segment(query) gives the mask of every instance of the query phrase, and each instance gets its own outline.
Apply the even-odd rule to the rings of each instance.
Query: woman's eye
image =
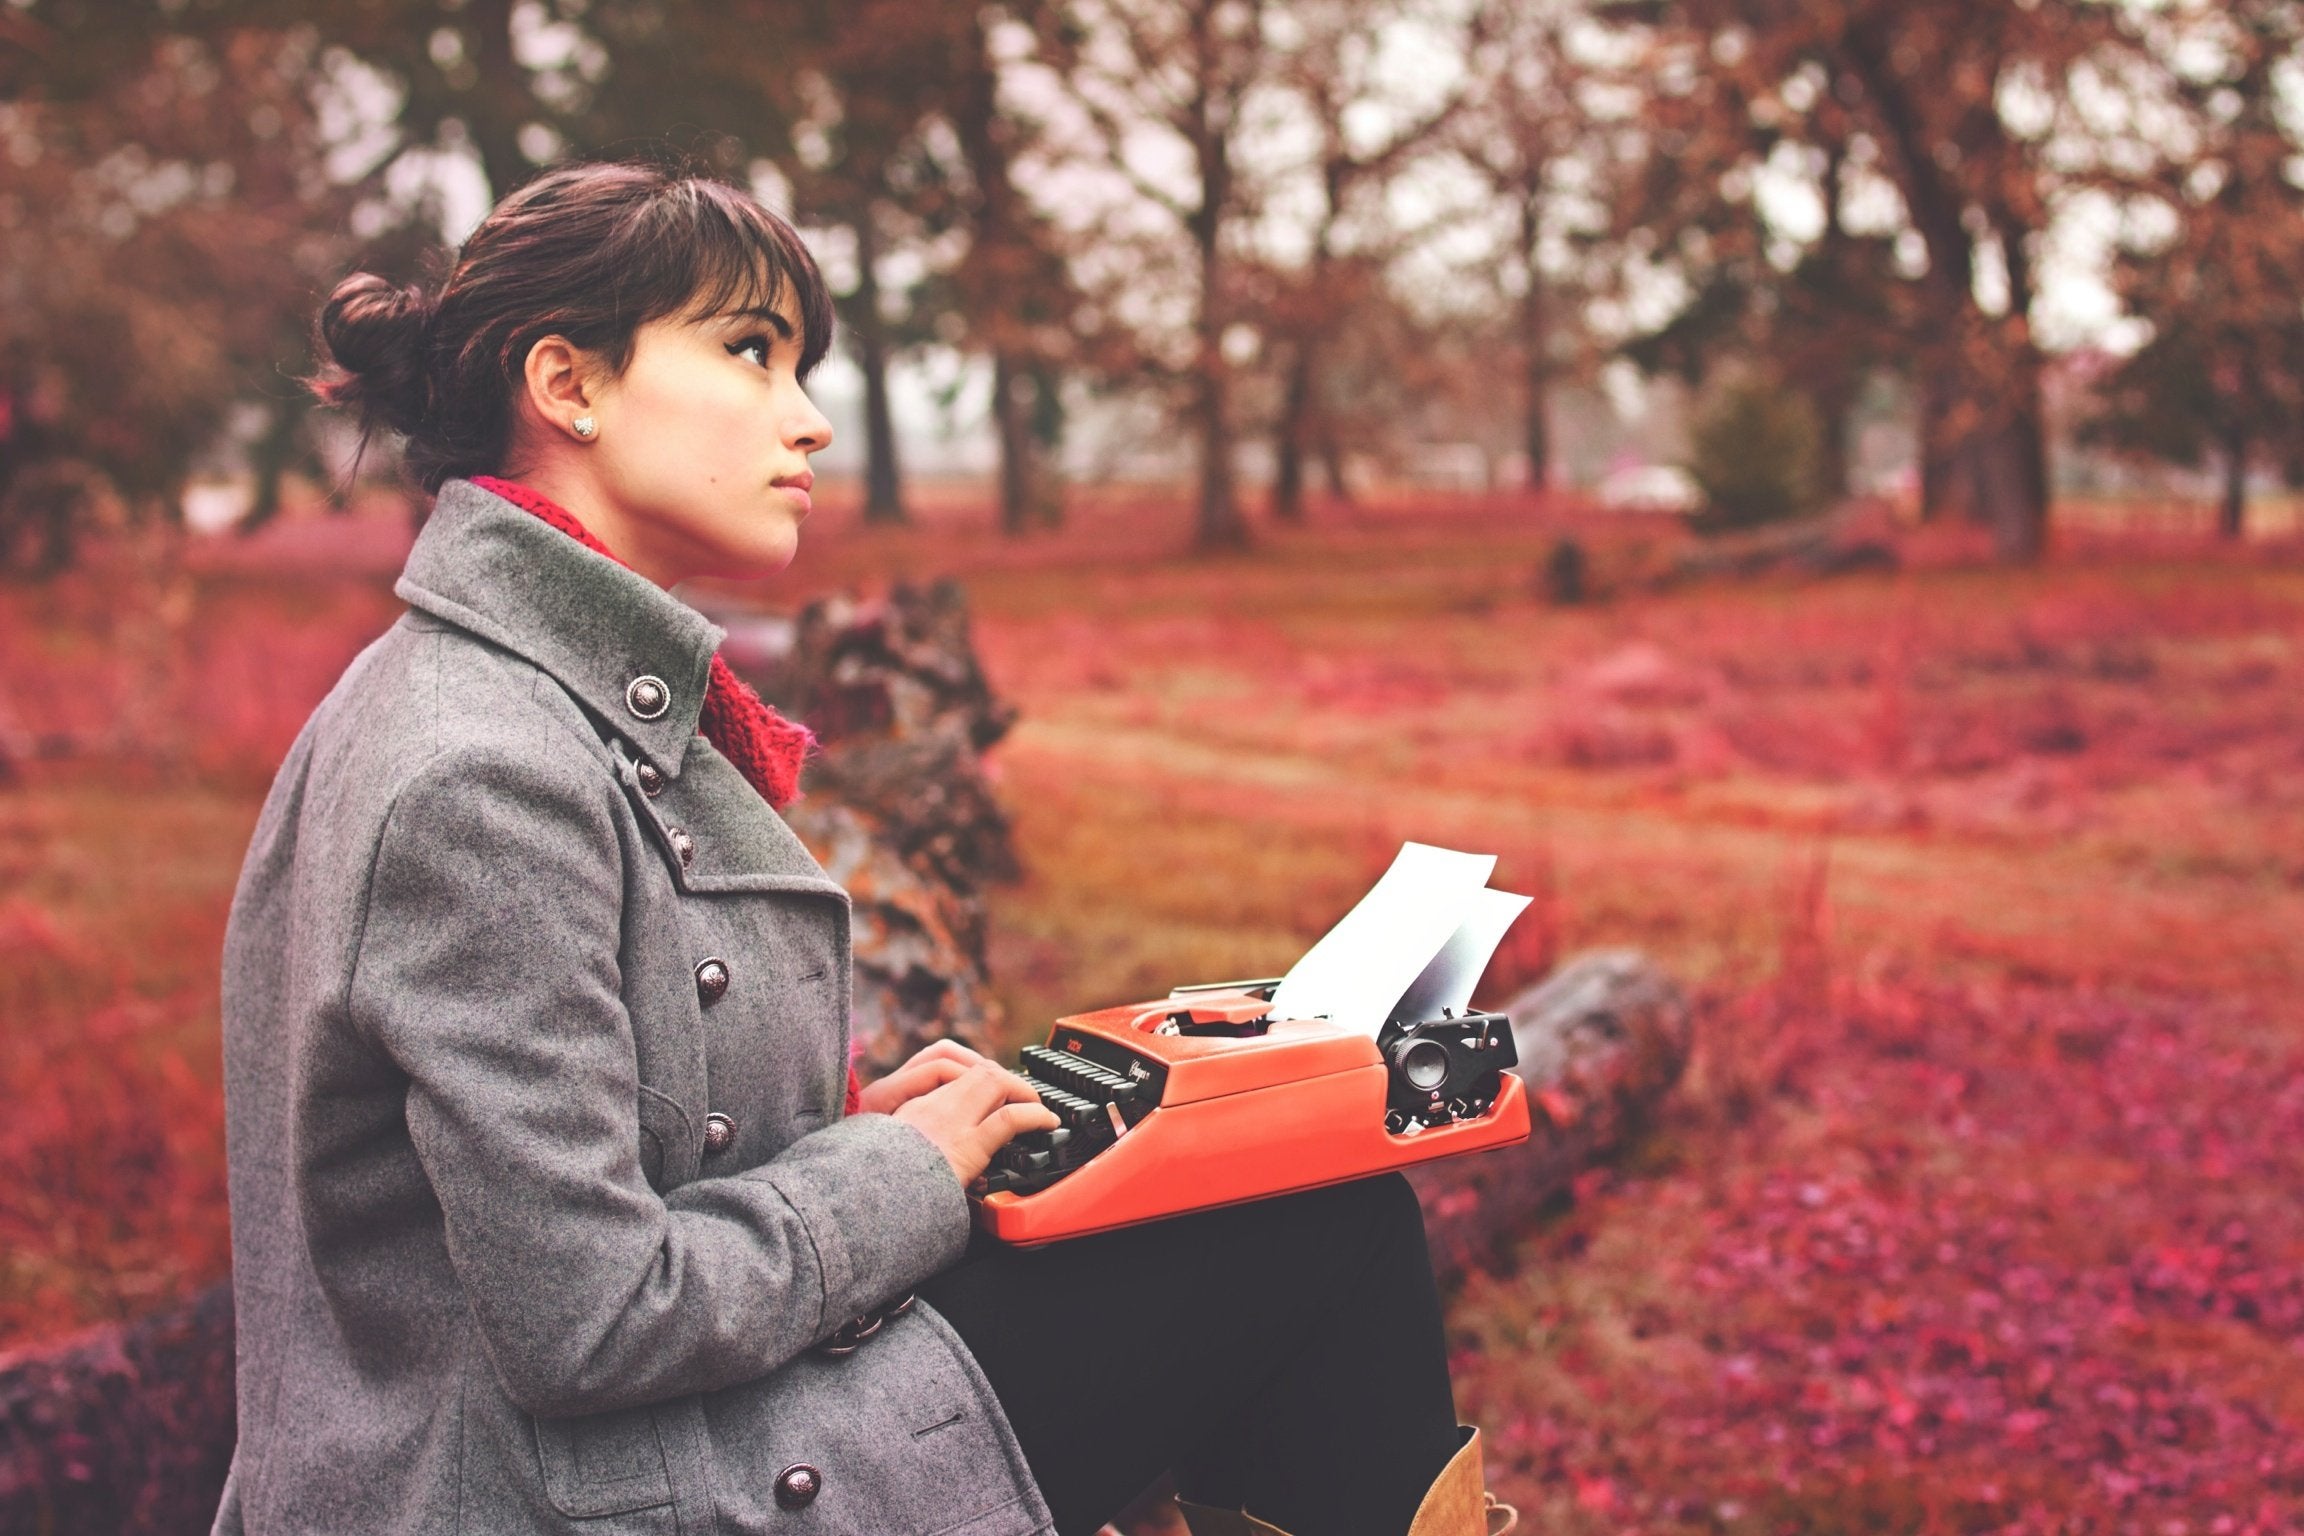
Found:
[[[751,356],[755,366],[765,367],[770,350],[770,344],[766,336],[751,336],[730,344],[725,349],[733,356]]]

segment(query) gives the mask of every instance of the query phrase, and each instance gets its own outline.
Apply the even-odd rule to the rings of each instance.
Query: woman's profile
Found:
[[[1478,1436],[1457,1424],[1420,1211],[1397,1175],[1174,1219],[1025,1252],[972,1240],[965,1187],[1012,1136],[1056,1123],[1021,1077],[947,1042],[861,1089],[848,1072],[849,904],[775,811],[795,795],[808,734],[764,706],[715,656],[721,633],[670,591],[690,577],[765,578],[791,561],[829,426],[804,387],[832,340],[832,302],[792,228],[737,187],[651,163],[581,163],[549,170],[499,204],[433,286],[348,277],[322,311],[323,398],[402,438],[409,472],[437,500],[396,589],[409,611],[356,660],[295,741],[254,831],[225,938],[223,1010],[238,1347],[239,1438],[218,1532],[856,1533],[860,1536],[1085,1536],[1163,1474],[1173,1474],[1195,1532],[1471,1536],[1510,1516],[1483,1493]]]

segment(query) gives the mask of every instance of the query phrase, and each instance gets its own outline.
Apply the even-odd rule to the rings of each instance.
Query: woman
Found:
[[[1485,1532],[1477,1438],[1455,1425],[1421,1220],[1402,1180],[1375,1180],[1022,1253],[972,1245],[964,1187],[1013,1134],[1055,1123],[1022,1079],[948,1042],[861,1091],[845,1073],[849,995],[848,903],[770,807],[791,799],[807,734],[769,711],[714,656],[721,633],[666,590],[691,576],[765,577],[790,561],[828,425],[802,388],[833,329],[824,282],[791,228],[733,187],[640,164],[561,167],[513,194],[476,231],[436,293],[348,278],[323,311],[324,397],[404,436],[409,468],[438,499],[397,589],[410,611],[354,663],[293,745],[255,831],[225,939],[224,1010],[241,1430],[218,1531],[1084,1533],[1173,1469],[1196,1531]]]

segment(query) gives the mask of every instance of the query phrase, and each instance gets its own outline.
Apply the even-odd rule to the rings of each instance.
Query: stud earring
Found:
[[[589,441],[597,435],[598,427],[595,418],[589,414],[574,419],[570,426],[579,438]]]

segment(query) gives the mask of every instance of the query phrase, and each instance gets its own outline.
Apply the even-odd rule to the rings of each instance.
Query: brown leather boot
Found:
[[[1430,1486],[1414,1516],[1406,1536],[1503,1536],[1517,1525],[1517,1511],[1498,1501],[1485,1488],[1478,1428],[1464,1425],[1462,1445]],[[1178,1507],[1192,1536],[1288,1536],[1285,1532],[1242,1511],[1216,1508],[1178,1499]]]
[[[1408,1536],[1503,1536],[1517,1525],[1517,1510],[1499,1501],[1485,1487],[1479,1430],[1473,1426],[1463,1426],[1463,1443],[1429,1488],[1410,1525]]]

